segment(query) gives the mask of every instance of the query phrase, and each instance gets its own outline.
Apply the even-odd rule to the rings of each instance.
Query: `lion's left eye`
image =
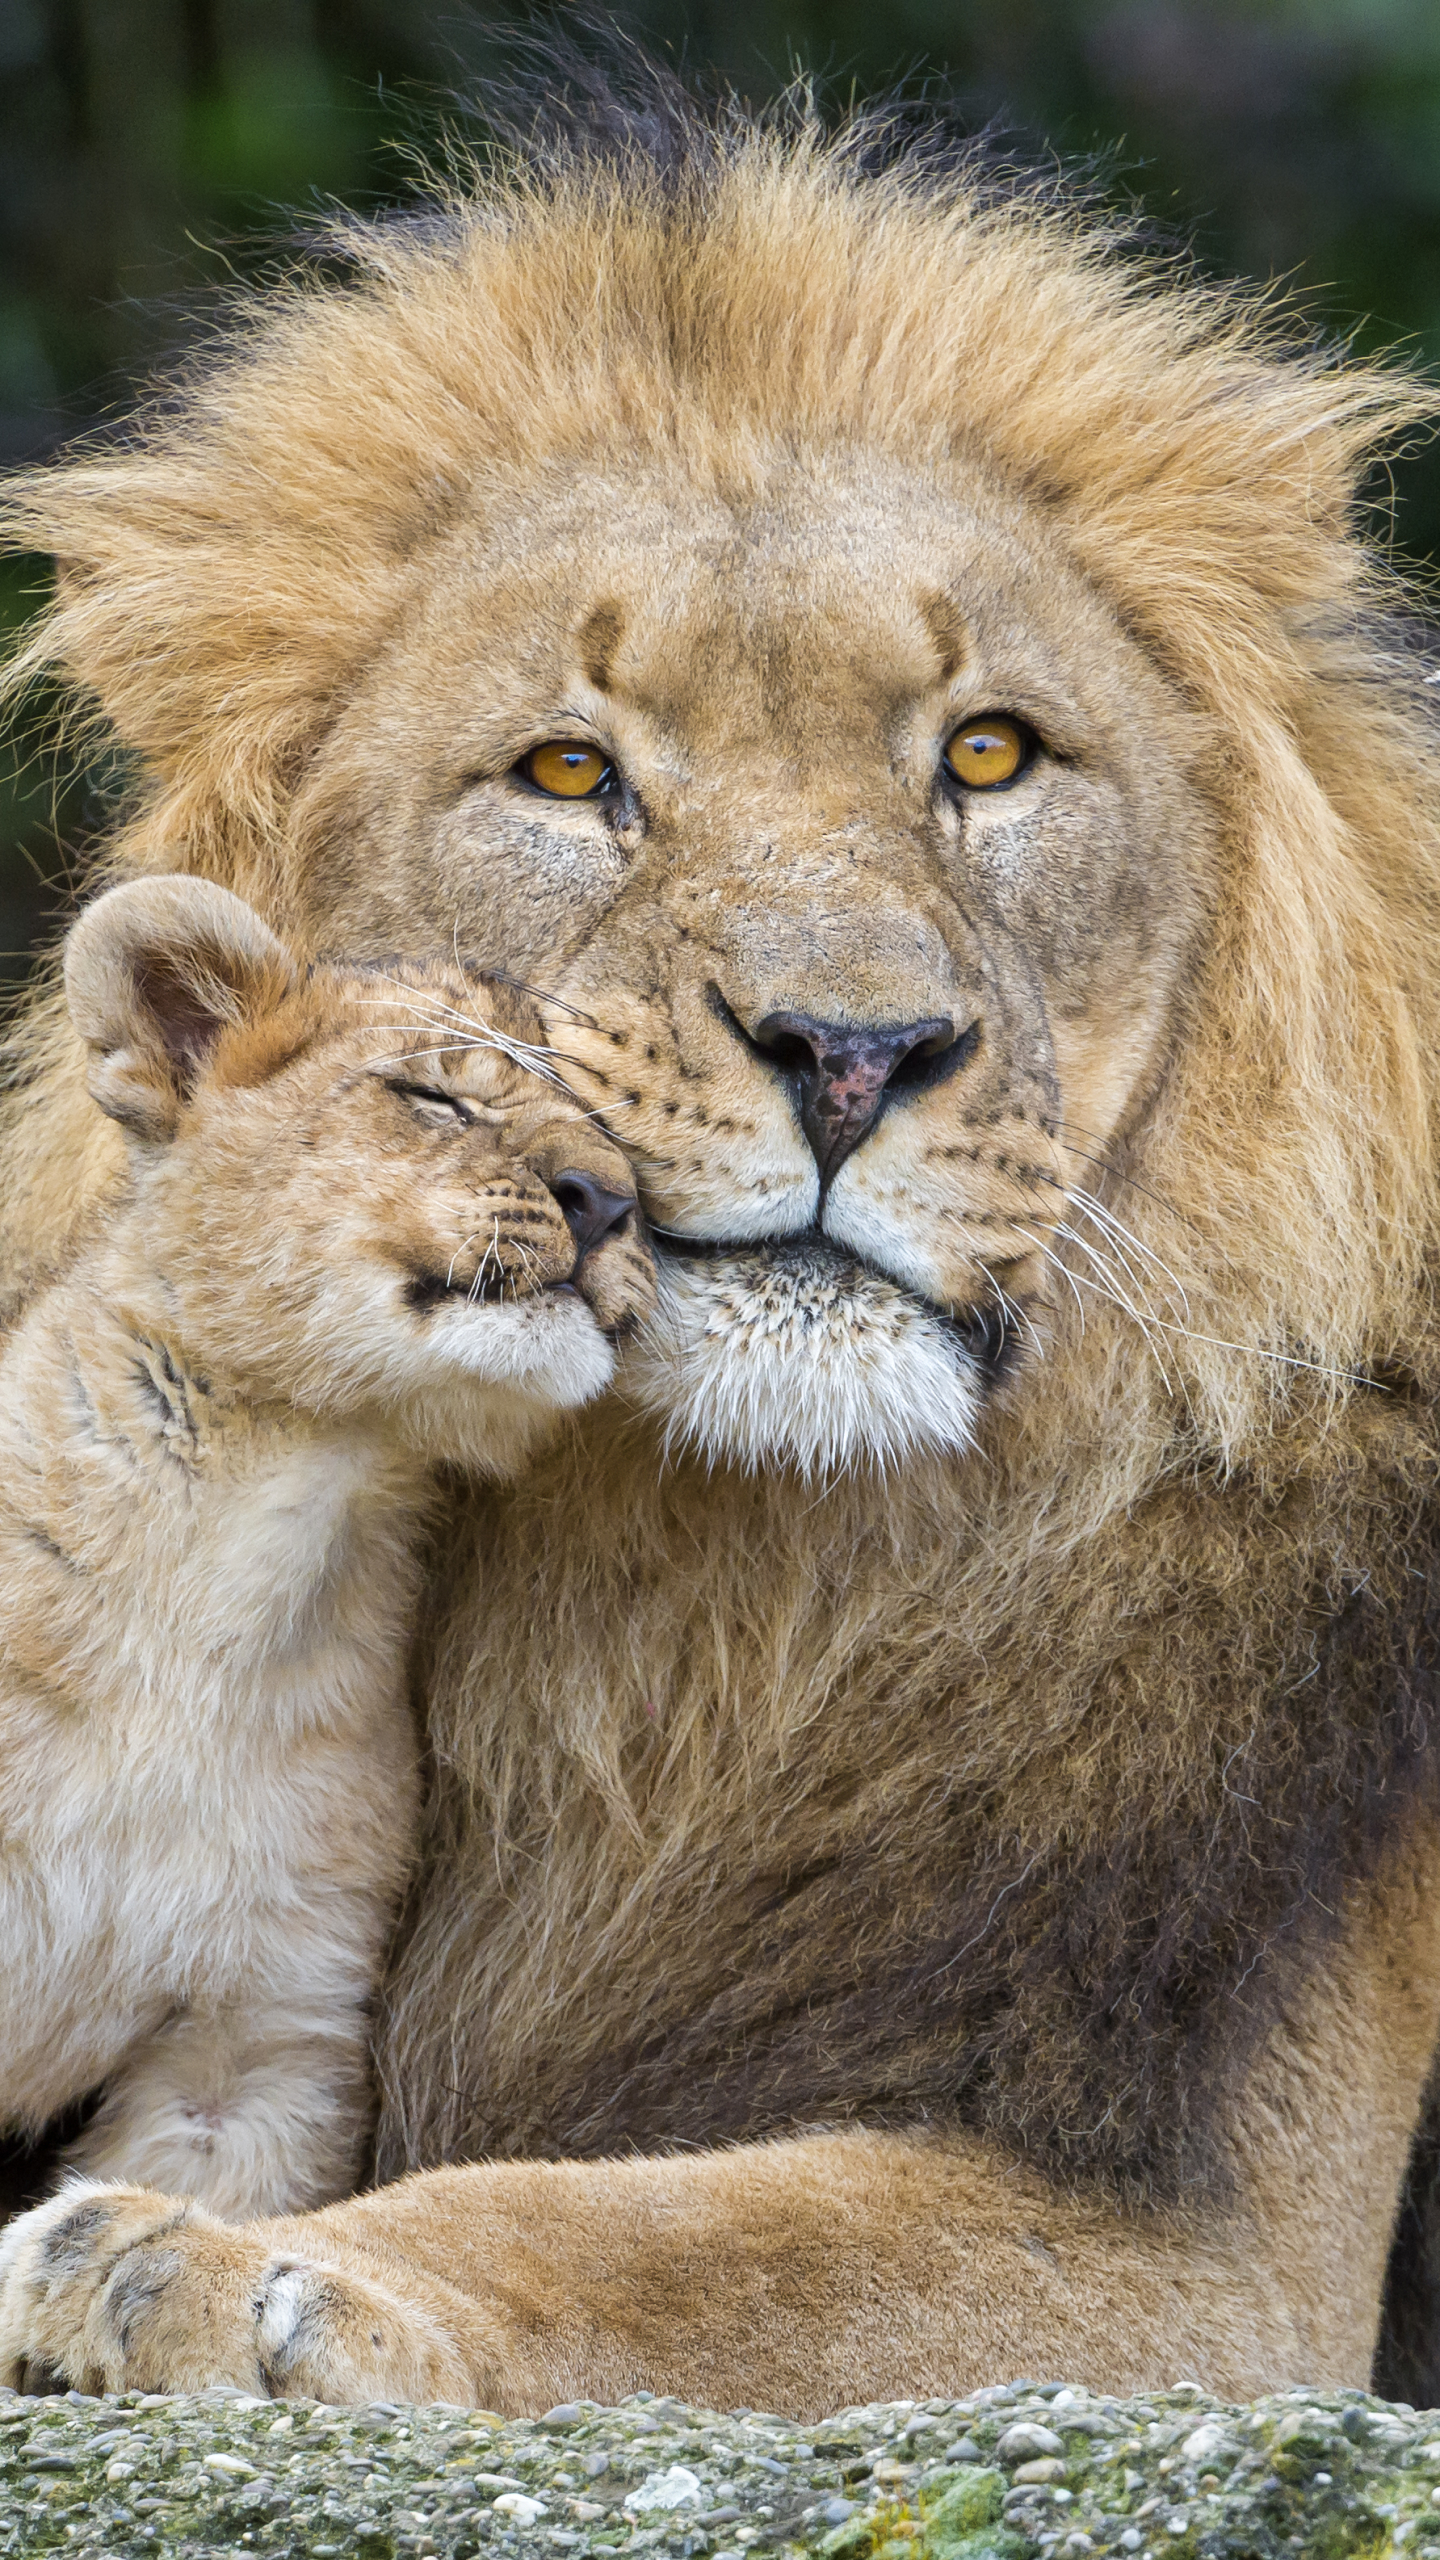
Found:
[[[1005,717],[988,715],[965,723],[951,735],[944,749],[944,763],[951,778],[969,789],[992,789],[1014,781],[1031,760],[1034,740],[1018,722]]]

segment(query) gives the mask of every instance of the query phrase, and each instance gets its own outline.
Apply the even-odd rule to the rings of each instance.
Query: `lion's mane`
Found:
[[[55,606],[24,646],[17,677],[54,665],[145,771],[108,868],[200,868],[324,946],[323,854],[292,821],[298,779],[454,521],[587,454],[681,454],[701,472],[768,439],[874,446],[920,464],[972,453],[1026,500],[1211,729],[1226,877],[1221,921],[1159,1101],[1119,1167],[1130,1224],[1186,1294],[1150,1355],[1121,1313],[1101,1305],[1052,1345],[1048,1394],[1017,1405],[970,1468],[846,1482],[803,1502],[783,1483],[660,1465],[644,1424],[619,1413],[559,1453],[535,1489],[458,1526],[429,1674],[440,1779],[433,1858],[387,2027],[385,2165],[472,2151],[742,2135],[813,2116],[962,2109],[1047,2156],[1160,2179],[1196,2161],[1228,2070],[1273,2012],[1283,1952],[1299,1956],[1431,1780],[1436,1005],[1440,995],[1435,719],[1405,597],[1361,533],[1368,458],[1426,406],[1409,380],[1287,335],[1269,309],[1137,250],[1063,195],[863,118],[828,140],[803,106],[766,121],[667,99],[620,140],[562,136],[503,153],[406,221],[337,224],[330,264],[269,289],[135,425],[12,489],[11,537],[61,561]],[[43,1002],[22,1030],[7,1143],[7,1251],[19,1282],[52,1259],[106,1172],[80,1122],[73,1059]],[[660,1738],[635,1723],[647,1677]]]

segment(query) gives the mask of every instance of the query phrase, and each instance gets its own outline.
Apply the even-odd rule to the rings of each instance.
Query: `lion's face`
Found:
[[[1030,513],[972,469],[908,470],[883,457],[758,452],[744,470],[591,464],[490,499],[425,558],[408,611],[322,751],[300,805],[319,931],[332,948],[458,946],[534,986],[570,1080],[632,1156],[662,1255],[662,1318],[633,1357],[635,1390],[713,1454],[814,1467],[970,1442],[982,1401],[1042,1331],[1068,1228],[1089,1236],[1072,1261],[1080,1284],[1125,1292],[1124,1260],[1073,1205],[1153,1088],[1216,887],[1213,828],[1198,771],[1210,737]],[[953,777],[946,742],[980,714],[1006,714],[1034,744],[1029,764],[997,789]],[[553,797],[518,769],[547,740],[592,746],[609,772],[594,797]]]

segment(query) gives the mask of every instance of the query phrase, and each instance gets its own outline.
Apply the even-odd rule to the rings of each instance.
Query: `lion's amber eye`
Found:
[[[985,789],[1008,783],[1018,774],[1028,759],[1028,743],[1025,732],[1013,720],[988,716],[968,722],[950,736],[944,751],[945,762],[952,777],[967,787]]]
[[[601,790],[611,778],[612,769],[607,759],[595,748],[576,741],[549,741],[533,749],[522,760],[520,770],[539,789],[551,795],[572,798],[592,796]]]

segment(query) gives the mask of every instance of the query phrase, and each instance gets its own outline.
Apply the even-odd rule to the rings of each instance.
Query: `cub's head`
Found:
[[[285,1398],[312,1412],[387,1410],[437,1455],[505,1465],[547,1412],[584,1401],[609,1381],[617,1340],[652,1306],[652,1272],[627,1162],[557,1082],[535,1010],[515,992],[449,964],[300,967],[248,904],[212,883],[180,876],[115,887],[84,912],[65,946],[65,983],[72,1018],[88,1050],[91,1095],[129,1137],[137,1198],[123,1249],[139,1283],[157,1277],[185,1349],[253,1396]]]
[[[659,1309],[624,1355],[627,1390],[709,1456],[814,1471],[1048,1429],[1058,1464],[1117,1402],[1157,1448],[1194,1429],[1229,1462],[1274,1427],[1274,1395],[1310,1378],[1324,1395],[1413,1337],[1434,1227],[1434,707],[1354,522],[1366,443],[1423,406],[1399,379],[1275,344],[1264,317],[1118,255],[1069,210],[920,142],[907,157],[883,131],[692,119],[673,101],[624,148],[544,145],[413,223],[350,229],[348,279],[296,283],[124,446],[34,475],[11,501],[15,538],[66,563],[57,603],[28,660],[62,664],[148,771],[148,797],[117,858],[148,870],[198,864],[246,891],[312,950],[464,949],[535,988],[554,1061],[629,1160],[657,1243]]]

